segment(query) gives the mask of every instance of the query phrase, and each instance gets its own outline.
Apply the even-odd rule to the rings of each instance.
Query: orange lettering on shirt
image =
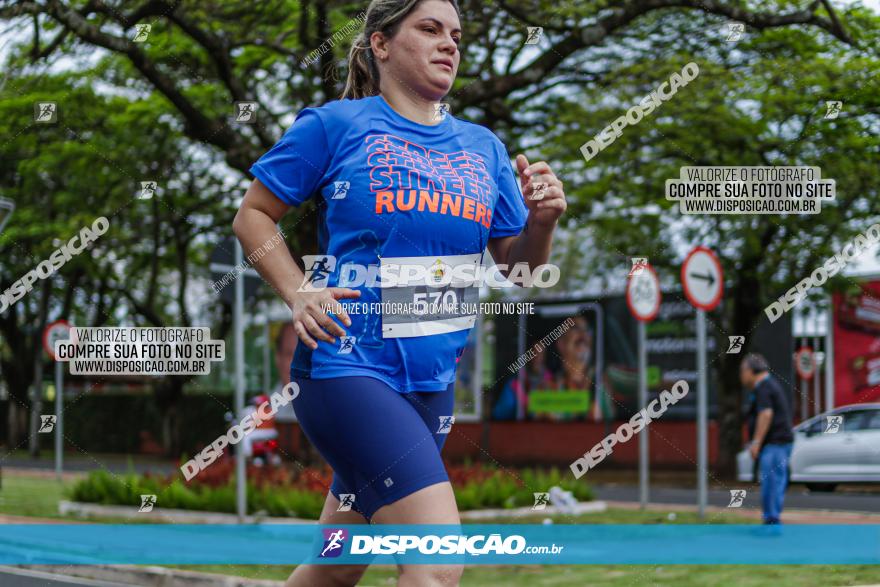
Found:
[[[455,216],[460,216],[461,203],[461,199],[458,195],[454,198],[448,194],[443,194],[442,199],[441,213],[446,215],[450,213]],[[450,211],[446,212],[448,208]]]
[[[474,220],[474,216],[475,204],[474,200],[467,198],[464,202],[464,209],[462,215],[463,218],[467,219]]]
[[[485,205],[481,203],[477,203],[476,212],[474,219],[475,222],[481,223],[485,217],[486,211],[487,210]]]
[[[415,190],[397,190],[397,206],[398,210],[405,211],[413,209],[416,203],[417,191]],[[405,192],[409,192],[410,197],[408,201],[404,201],[403,197]]]
[[[434,213],[438,212],[439,196],[438,192],[419,191],[419,195],[418,212],[424,211],[426,203],[429,210]]]
[[[381,191],[376,193],[376,208],[375,213],[378,214],[382,213],[384,207],[387,206],[389,212],[394,212],[393,204],[393,200],[394,194],[390,191]]]

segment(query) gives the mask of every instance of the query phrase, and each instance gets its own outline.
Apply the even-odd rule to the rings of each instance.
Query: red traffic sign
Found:
[[[723,294],[723,272],[717,256],[709,248],[702,246],[696,246],[688,255],[682,265],[681,275],[685,296],[692,305],[701,310],[710,311],[716,308],[720,302]]]
[[[45,327],[42,340],[44,349],[52,360],[56,360],[55,351],[55,342],[58,340],[64,340],[69,339],[72,325],[65,320],[61,319],[53,322]]]
[[[658,314],[661,302],[661,293],[659,280],[655,271],[650,264],[644,264],[629,275],[626,288],[626,301],[630,311],[636,319],[645,322],[652,321]]]
[[[802,347],[795,353],[795,365],[798,375],[803,379],[809,379],[814,375],[816,368],[815,354],[810,347]]]

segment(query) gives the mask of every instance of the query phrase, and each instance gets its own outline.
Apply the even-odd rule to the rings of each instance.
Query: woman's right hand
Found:
[[[334,287],[330,287],[317,291],[307,291],[297,292],[289,303],[294,329],[299,339],[313,349],[317,348],[316,338],[334,344],[335,340],[334,336],[346,336],[346,332],[331,316],[335,315],[346,327],[351,326],[351,320],[338,300],[348,298],[358,298],[361,292],[350,288]]]

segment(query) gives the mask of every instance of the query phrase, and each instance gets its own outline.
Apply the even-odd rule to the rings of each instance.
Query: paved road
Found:
[[[55,574],[23,569],[15,569],[8,567],[0,567],[0,584],[4,587],[137,587],[132,584],[126,584],[63,576]]]
[[[785,508],[862,512],[876,513],[880,512],[880,494],[872,493],[811,493],[800,485],[793,485],[788,490],[785,502]],[[697,489],[655,487],[650,489],[649,501],[654,504],[685,505],[697,505]],[[602,485],[595,488],[597,498],[601,500],[639,502],[638,487],[626,485]],[[729,489],[746,489],[746,497],[742,507],[761,509],[759,486],[746,483],[733,484]],[[730,502],[730,490],[717,490],[711,489],[708,493],[708,505],[726,507]]]

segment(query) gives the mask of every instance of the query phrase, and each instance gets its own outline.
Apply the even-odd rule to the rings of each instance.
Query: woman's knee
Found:
[[[464,570],[464,565],[398,565],[401,585],[423,585],[433,587],[458,586]]]
[[[303,565],[298,567],[286,582],[284,587],[293,587],[319,585],[326,585],[330,587],[348,587],[357,585],[369,565]]]

